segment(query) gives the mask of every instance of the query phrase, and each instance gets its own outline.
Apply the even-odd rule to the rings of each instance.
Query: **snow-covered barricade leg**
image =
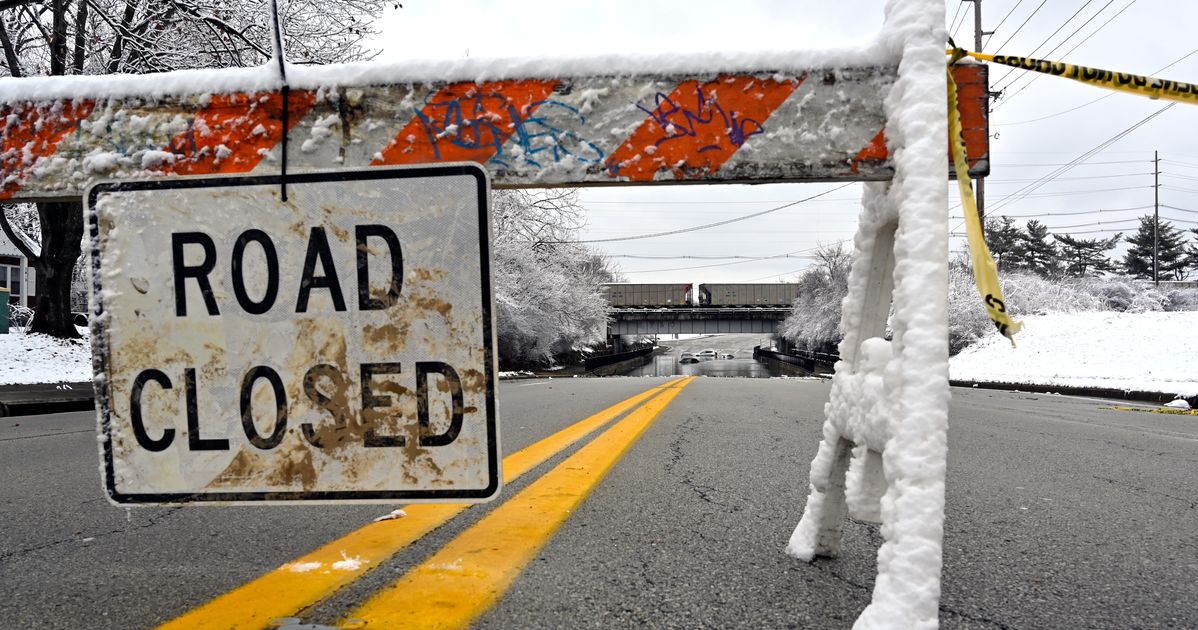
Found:
[[[899,78],[885,99],[887,140],[896,158],[894,179],[888,184],[867,184],[848,292],[843,304],[841,327],[844,334],[819,450],[811,466],[811,487],[806,509],[787,546],[787,553],[804,560],[838,555],[845,516],[881,521],[884,542],[878,553],[878,572],[871,602],[856,622],[855,628],[933,628],[937,626],[942,550],[948,392],[947,302],[948,225],[943,150],[947,133],[945,107],[943,5],[936,0],[889,0],[880,43],[899,59]],[[892,300],[891,342],[884,339]]]

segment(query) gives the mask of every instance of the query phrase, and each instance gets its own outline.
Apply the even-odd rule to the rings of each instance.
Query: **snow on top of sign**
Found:
[[[287,65],[288,84],[295,89],[383,84],[602,76],[617,76],[738,72],[781,72],[820,68],[886,65],[898,63],[891,47],[880,41],[865,47],[848,49],[733,52],[718,51],[700,54],[616,54],[581,57],[465,58],[458,60],[416,60],[405,62],[367,62],[321,66]],[[256,67],[188,70],[142,75],[113,75],[7,78],[0,79],[0,103],[85,98],[161,97],[217,93],[275,90],[281,85],[277,66],[272,63]]]

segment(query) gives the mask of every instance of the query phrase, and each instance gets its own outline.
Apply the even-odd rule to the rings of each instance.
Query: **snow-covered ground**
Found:
[[[84,338],[79,340],[57,340],[44,335],[27,335],[14,329],[8,334],[0,334],[0,378],[0,385],[16,384],[76,382],[92,382],[92,361],[90,343],[87,328],[78,328]]]
[[[949,360],[952,379],[1048,385],[1113,388],[1171,393],[1187,397],[1198,395],[1198,312],[1078,312],[1024,317],[1025,328],[1016,337],[1016,349],[1002,335],[989,335]]]

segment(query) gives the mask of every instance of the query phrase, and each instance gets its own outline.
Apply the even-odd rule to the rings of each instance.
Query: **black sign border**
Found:
[[[105,314],[102,296],[99,243],[99,219],[95,208],[99,195],[125,192],[251,186],[282,186],[285,178],[280,175],[245,175],[182,177],[135,181],[99,182],[87,189],[86,197],[94,298],[92,314],[93,370],[104,377],[103,386],[96,386],[96,397],[100,411],[105,490],[113,503],[124,505],[143,504],[183,503],[340,502],[452,501],[457,500],[485,501],[497,497],[501,487],[495,387],[489,207],[489,181],[486,171],[476,163],[453,164],[400,167],[379,167],[361,170],[323,171],[288,174],[285,179],[290,184],[469,176],[475,179],[478,198],[481,294],[483,325],[482,338],[485,356],[488,453],[488,485],[479,489],[457,489],[378,491],[244,492],[183,493],[120,493],[116,487],[111,432],[111,380],[109,376],[109,341],[101,323]]]

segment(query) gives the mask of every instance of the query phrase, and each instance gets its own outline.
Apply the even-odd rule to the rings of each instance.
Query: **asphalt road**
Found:
[[[816,448],[827,384],[810,380],[699,378],[683,389],[477,624],[476,628],[743,627],[847,628],[869,599],[880,536],[877,526],[849,522],[842,557],[804,565],[781,553],[805,501],[807,468]],[[952,406],[941,621],[945,628],[1195,628],[1198,622],[1198,418],[1105,409],[1113,403],[1079,398],[956,389]],[[169,620],[386,513],[394,506],[114,508],[102,496],[92,414],[0,418],[0,628],[146,628]],[[611,378],[518,381],[500,385],[503,451],[513,452],[666,379]],[[331,625],[563,461],[568,450],[511,484],[497,503],[471,508],[303,614],[306,622]]]

